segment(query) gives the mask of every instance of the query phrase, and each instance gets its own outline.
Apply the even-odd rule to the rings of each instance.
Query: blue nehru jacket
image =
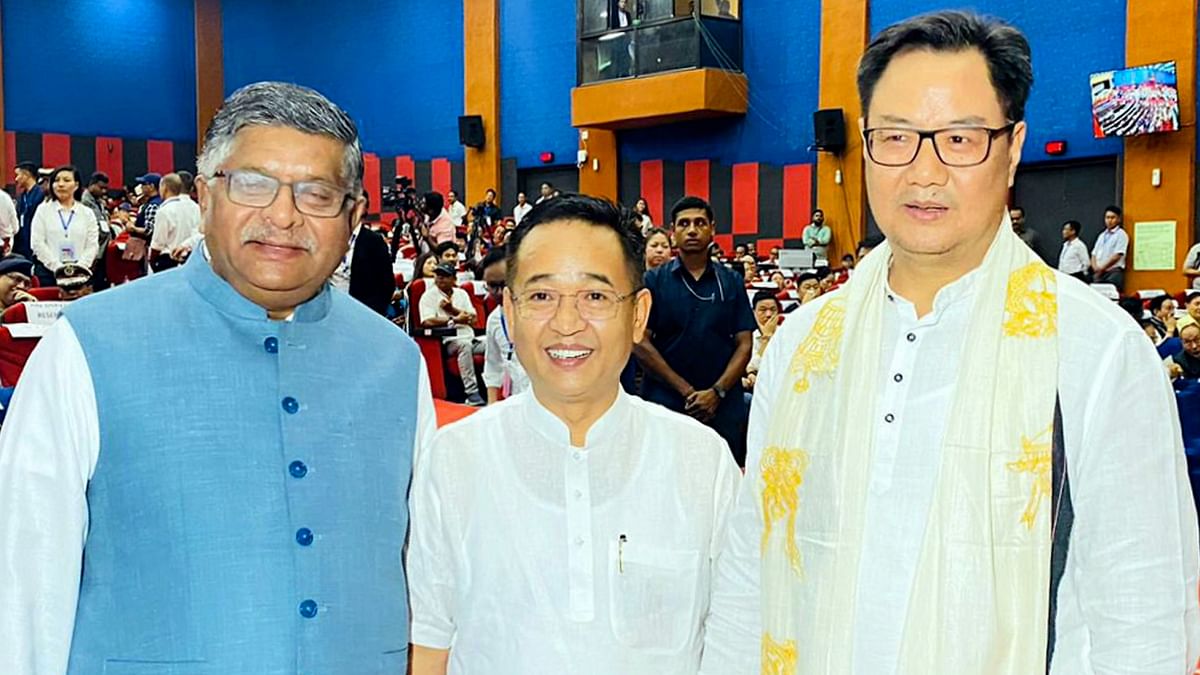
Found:
[[[419,353],[415,345],[389,322],[328,285],[286,322],[274,321],[215,274],[203,255],[194,255],[185,266],[75,302],[65,312],[79,339],[92,375],[98,409],[100,453],[87,493],[90,525],[84,549],[81,583],[69,673],[403,673],[407,663],[408,617],[401,553],[408,525],[407,498],[417,417]]]

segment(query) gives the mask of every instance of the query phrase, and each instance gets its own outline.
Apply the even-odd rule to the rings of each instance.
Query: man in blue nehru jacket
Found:
[[[328,283],[361,213],[363,161],[356,126],[345,112],[315,91],[289,84],[260,82],[234,92],[210,124],[197,165],[205,244],[184,266],[73,303],[50,329],[28,363],[0,438],[0,674],[43,673],[404,673],[409,624],[401,553],[408,526],[407,497],[415,450],[434,427],[427,377],[416,346],[390,323]],[[390,419],[379,418],[379,394],[388,395]]]

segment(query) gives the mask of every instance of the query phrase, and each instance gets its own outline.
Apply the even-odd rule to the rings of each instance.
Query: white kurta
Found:
[[[710,579],[740,475],[724,441],[707,426],[620,391],[611,409],[591,428],[584,447],[571,447],[567,426],[539,403],[531,390],[488,408],[438,432],[414,481],[412,504],[413,532],[408,557],[414,644],[450,650],[449,674],[691,675],[697,672],[709,602]]]
[[[58,202],[53,200],[39,204],[32,220],[30,241],[33,255],[51,271],[57,271],[64,263],[75,262],[90,266],[99,252],[99,228],[94,211],[77,200],[70,209],[66,209]]]
[[[158,208],[155,219],[155,226],[150,245],[153,250],[169,253],[186,244],[200,231],[201,213],[197,204],[186,195],[180,195],[165,200]]]
[[[502,309],[496,308],[488,318],[486,324],[485,361],[482,377],[487,388],[502,388],[506,375],[511,383],[510,397],[522,392],[529,388],[529,380],[525,370],[522,366],[507,332]]]
[[[1128,315],[1078,281],[1059,273],[1059,389],[1075,519],[1067,565],[1059,592],[1054,675],[1186,673],[1200,655],[1200,618],[1197,598],[1198,548],[1196,521],[1173,395],[1153,346]],[[935,487],[942,446],[976,286],[975,272],[941,290],[931,313],[918,320],[913,304],[893,294],[884,315],[878,401],[862,403],[862,423],[876,426],[854,621],[854,673],[865,675],[895,673],[916,568]],[[718,574],[702,672],[708,675],[760,672],[759,551],[762,521],[758,511],[759,463],[773,405],[793,354],[827,297],[803,306],[777,331],[762,362],[751,410],[746,476]]]
[[[55,665],[68,662],[80,581],[80,562],[89,522],[85,490],[99,459],[99,420],[91,373],[81,346],[68,320],[62,317],[49,329],[27,364],[11,405],[22,409],[22,415],[9,416],[0,435],[0,673],[7,675],[40,675],[62,671]],[[419,377],[417,429],[414,452],[414,467],[419,466],[423,448],[437,428],[427,372],[423,366]],[[22,524],[47,523],[36,538],[28,536],[32,530]]]

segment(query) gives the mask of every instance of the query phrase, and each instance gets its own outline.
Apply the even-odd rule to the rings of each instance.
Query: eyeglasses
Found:
[[[628,294],[619,294],[613,291],[593,289],[581,290],[574,293],[566,293],[549,289],[531,289],[518,294],[513,297],[517,312],[521,318],[532,320],[547,320],[553,318],[557,313],[564,297],[573,296],[575,300],[575,308],[583,319],[590,321],[601,321],[611,319],[615,317],[621,304],[636,295],[637,289]]]
[[[889,167],[900,167],[909,165],[915,160],[925,139],[930,139],[938,159],[947,166],[962,168],[982,164],[989,156],[993,140],[998,136],[1011,132],[1016,127],[1014,122],[998,128],[992,128],[976,126],[958,126],[926,131],[904,128],[872,128],[863,130],[864,141],[869,158],[876,164]]]
[[[214,178],[224,179],[227,183],[227,193],[230,200],[236,204],[256,208],[265,208],[274,202],[281,186],[291,187],[294,205],[299,212],[311,216],[324,218],[337,216],[341,213],[350,194],[342,189],[321,181],[313,181],[283,182],[274,177],[247,170],[232,170],[227,172],[220,171],[213,174]]]

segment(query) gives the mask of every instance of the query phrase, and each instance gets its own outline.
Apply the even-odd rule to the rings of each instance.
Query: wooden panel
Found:
[[[197,113],[197,146],[201,145],[209,123],[220,107],[224,98],[224,89],[223,66],[224,61],[221,0],[194,0],[196,74],[195,78]]]
[[[588,161],[579,170],[579,188],[581,193],[607,198],[616,201],[619,197],[619,163],[617,137],[613,131],[596,128],[581,129],[580,148],[588,152]],[[582,139],[582,132],[587,132],[587,140]],[[594,168],[594,162],[598,162],[598,169]],[[621,196],[630,204],[627,197]]]
[[[857,65],[868,41],[869,25],[869,0],[822,0],[822,19],[819,108],[841,108],[845,111],[847,147],[841,157],[828,153],[819,153],[817,167],[817,192],[820,202],[826,204],[825,213],[833,234],[830,257],[836,259],[846,252],[852,252],[856,242],[864,238],[866,219],[861,137],[857,132],[857,121],[861,115],[856,82]],[[843,173],[843,182],[839,185],[835,177],[840,168]]]
[[[466,194],[482,194],[487,188],[498,188],[501,184],[500,95],[499,48],[499,0],[463,0],[464,20],[463,58],[465,78],[464,115],[482,115],[485,135],[484,148],[465,148]]]
[[[1126,295],[1138,290],[1159,288],[1174,292],[1182,290],[1188,285],[1181,272],[1184,255],[1193,241],[1195,209],[1196,98],[1197,0],[1129,0],[1127,4],[1126,63],[1131,66],[1167,60],[1176,60],[1181,129],[1176,132],[1129,138],[1125,140],[1123,193],[1124,223],[1131,240],[1125,287]],[[1167,271],[1145,271],[1133,269],[1133,258],[1137,248],[1136,221],[1176,221],[1176,269]],[[1156,169],[1161,170],[1161,185],[1155,188],[1151,183],[1151,172]]]
[[[596,127],[612,129],[628,129],[697,119],[746,114],[749,86],[744,75],[712,69],[689,70],[578,87],[572,90],[572,124],[577,127]]]

